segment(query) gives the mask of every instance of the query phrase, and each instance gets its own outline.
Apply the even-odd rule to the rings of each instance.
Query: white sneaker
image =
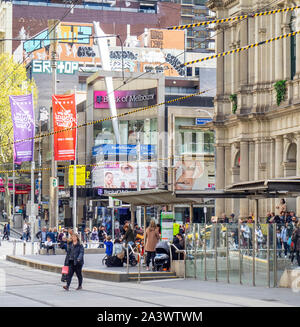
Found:
[[[146,270],[149,271],[151,269],[148,267],[146,267]]]

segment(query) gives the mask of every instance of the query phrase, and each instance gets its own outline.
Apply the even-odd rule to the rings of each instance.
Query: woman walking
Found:
[[[147,268],[146,268],[149,272],[150,268],[149,267],[150,261],[152,258],[152,268],[154,271],[154,265],[155,249],[158,242],[160,238],[159,233],[154,220],[151,220],[149,227],[146,230],[146,241],[145,250],[147,253],[146,264]]]
[[[69,244],[65,261],[65,266],[69,266],[69,272],[67,278],[67,285],[62,287],[68,291],[70,286],[71,282],[74,272],[75,272],[78,279],[78,286],[76,290],[78,290],[82,289],[82,283],[83,279],[82,274],[82,267],[84,263],[84,249],[82,245],[80,244],[80,240],[78,234],[73,233],[71,237],[73,241]]]
[[[300,221],[299,223],[298,221],[297,226],[293,233],[292,240],[294,244],[294,251],[296,254],[298,265],[300,268]]]

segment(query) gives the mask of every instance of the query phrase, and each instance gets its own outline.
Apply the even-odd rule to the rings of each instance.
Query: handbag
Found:
[[[67,282],[67,278],[69,271],[69,266],[63,266],[62,269],[62,273],[61,282]]]
[[[287,242],[288,245],[291,246],[292,240],[292,238],[290,236]]]
[[[69,266],[63,266],[62,269],[62,274],[66,274],[66,276],[69,272]]]

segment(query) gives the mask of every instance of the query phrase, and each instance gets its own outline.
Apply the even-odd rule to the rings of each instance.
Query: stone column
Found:
[[[283,158],[283,137],[281,136],[276,136],[275,141],[275,176],[276,178],[281,177],[283,177],[283,168],[282,164]]]
[[[249,180],[249,146],[248,141],[241,141],[240,144],[240,182],[244,182]],[[247,199],[241,199],[240,202],[240,213],[243,217],[247,217],[249,214],[249,200]]]
[[[232,165],[231,160],[231,147],[229,146],[225,146],[225,186],[232,184],[232,173],[231,169]],[[225,212],[228,214],[234,212],[232,211],[233,209],[231,203],[232,202],[231,199],[225,199]]]
[[[291,73],[290,65],[291,61],[291,51],[290,53],[291,45],[291,38],[289,37],[284,39],[283,40],[283,64],[283,78],[286,80],[290,79]],[[284,24],[282,27],[282,34],[286,34],[290,32],[290,28],[288,24]]]
[[[223,95],[224,91],[224,57],[222,57],[217,59],[217,85],[216,95]],[[216,32],[216,53],[220,53],[224,51],[224,46],[223,48],[224,40],[224,31],[221,27],[217,27]]]
[[[300,177],[300,132],[296,133],[297,153],[296,156],[296,176],[299,177]],[[296,198],[296,214],[298,218],[300,215],[300,196]]]
[[[243,51],[238,55],[239,57],[239,74],[240,72],[239,81],[239,86],[248,84],[248,57],[249,51]],[[242,47],[248,45],[248,35],[247,20],[243,20],[240,24],[241,28],[240,33],[240,37],[241,41],[240,46]]]
[[[219,190],[223,190],[225,186],[225,147],[223,146],[217,145],[216,148],[216,159],[215,157],[216,163],[216,189]],[[225,199],[216,199],[216,214],[219,218],[221,215],[225,210]]]
[[[276,53],[275,60],[275,80],[281,80],[283,77],[283,40],[277,40],[275,43],[275,55]],[[281,25],[282,23],[282,15],[283,14],[279,13],[275,15],[275,35],[279,37],[282,33]]]
[[[296,37],[296,58],[300,58],[300,35],[298,34],[294,37]],[[296,24],[295,31],[298,31],[300,28],[300,10],[298,9],[296,10],[295,11],[296,21],[295,26]],[[297,78],[300,78],[300,61],[298,60],[296,60],[296,72]]]
[[[259,139],[255,139],[255,143],[254,148],[255,154],[254,171],[254,180],[259,180],[259,165],[261,161],[260,158],[260,141]]]
[[[249,181],[255,180],[254,176],[254,172],[255,156],[255,145],[253,141],[250,141],[249,144]]]

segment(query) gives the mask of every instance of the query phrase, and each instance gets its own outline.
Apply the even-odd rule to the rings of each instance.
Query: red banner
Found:
[[[56,132],[63,129],[75,127],[77,125],[75,94],[68,95],[52,95],[53,114],[54,128],[54,132]],[[65,131],[58,133],[54,134],[54,144],[55,160],[75,160],[76,136],[77,129],[75,128],[74,129]]]

